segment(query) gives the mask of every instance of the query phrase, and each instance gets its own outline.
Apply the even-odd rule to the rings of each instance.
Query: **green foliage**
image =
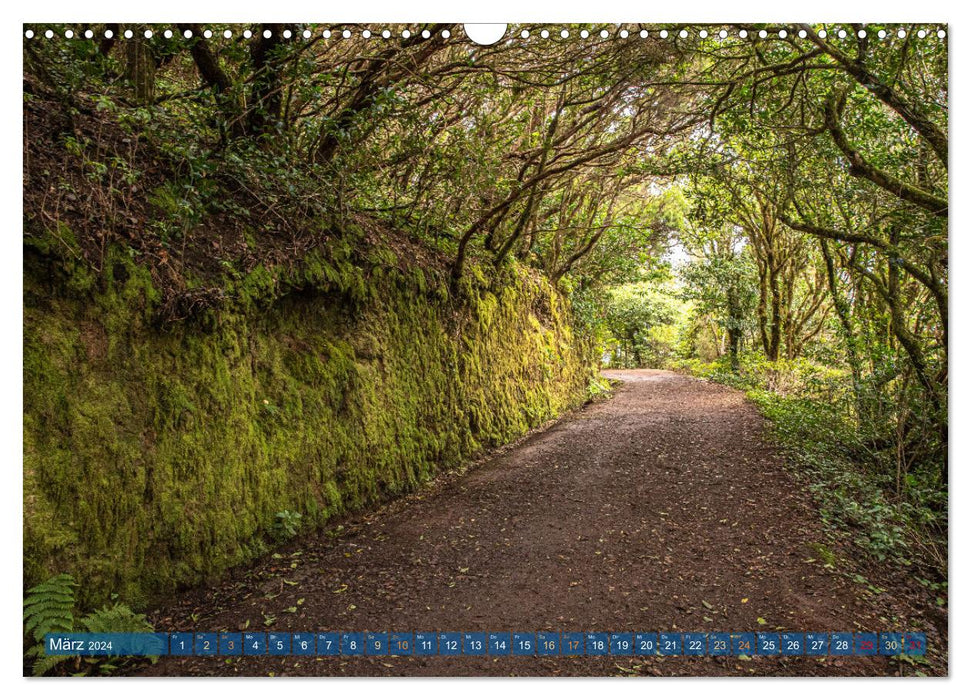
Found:
[[[680,187],[673,185],[657,193],[646,193],[639,199],[637,207],[627,212],[604,230],[595,247],[573,266],[571,276],[587,286],[615,287],[630,283],[651,281],[671,274],[662,256],[678,232],[684,229],[688,205]]]
[[[805,480],[819,505],[824,521],[838,539],[851,541],[870,556],[931,573],[934,577],[946,575],[946,515],[936,504],[938,496],[920,488],[911,490],[908,485],[895,497],[896,488],[886,452],[875,446],[868,433],[860,431],[847,406],[853,401],[846,370],[838,370],[803,359],[770,363],[755,354],[743,355],[739,371],[732,370],[725,359],[710,364],[684,360],[680,366],[691,373],[745,390],[770,423],[772,434],[785,451],[789,462]]]
[[[144,614],[136,614],[126,605],[116,602],[85,615],[75,622],[76,592],[79,585],[71,574],[61,573],[29,589],[23,603],[24,634],[30,639],[25,652],[25,659],[30,662],[33,675],[40,676],[69,661],[73,661],[81,676],[90,672],[107,673],[117,668],[118,660],[113,658],[88,658],[47,655],[44,650],[45,635],[58,632],[125,633],[153,632],[154,628],[147,620]]]
[[[59,574],[29,589],[23,603],[24,632],[38,642],[43,642],[45,635],[58,632],[68,632],[74,630],[75,591],[78,585],[72,574]]]
[[[697,315],[710,315],[720,327],[730,334],[741,336],[752,328],[756,303],[755,273],[753,261],[745,242],[730,234],[720,232],[715,236],[707,239],[698,246],[702,253],[684,265],[679,271],[679,277],[684,283],[684,296],[693,302]]]
[[[272,529],[274,537],[279,541],[283,541],[295,537],[298,533],[302,517],[301,513],[286,510],[275,513],[275,520]]]
[[[610,398],[612,394],[613,387],[612,383],[603,377],[598,376],[593,378],[588,387],[587,396],[587,400],[592,402]]]
[[[662,152],[696,123],[680,111],[657,108],[679,100],[675,80],[683,71],[663,41],[553,44],[542,54],[514,43],[498,45],[488,52],[470,52],[468,44],[439,40],[446,25],[427,25],[429,39],[418,40],[423,24],[411,40],[390,39],[370,75],[346,70],[349,61],[370,51],[369,42],[357,32],[341,43],[279,40],[280,25],[208,25],[217,38],[207,39],[198,31],[188,40],[177,26],[157,26],[151,42],[121,38],[129,25],[137,38],[146,27],[123,24],[115,41],[25,42],[24,51],[30,98],[47,99],[54,88],[61,103],[81,116],[96,112],[111,125],[98,134],[113,133],[117,124],[130,135],[114,157],[132,160],[121,179],[139,171],[154,175],[146,191],[128,186],[91,236],[120,235],[146,196],[151,206],[149,226],[132,244],[155,257],[158,243],[188,265],[167,270],[184,283],[206,269],[175,241],[202,237],[211,224],[250,214],[273,232],[306,235],[314,224],[344,226],[354,213],[366,213],[448,255],[458,268],[458,248],[501,267],[510,258],[545,272],[556,282],[573,273],[585,280],[614,280],[653,257],[684,213],[679,194],[657,189],[653,176],[664,167],[641,160],[644,153]],[[116,181],[103,144],[70,143],[70,153],[94,179],[110,188]],[[148,79],[156,99],[143,100],[133,94],[131,47],[147,52],[154,68]],[[292,25],[290,31],[319,36],[325,26]],[[60,36],[79,27],[49,25]],[[245,28],[253,33],[253,42],[238,41]],[[232,41],[219,38],[225,28],[231,30]],[[105,26],[89,25],[97,37]],[[274,39],[262,41],[265,28]]]
[[[608,356],[607,365],[622,367],[665,367],[674,355],[675,323],[683,314],[683,305],[673,293],[671,288],[648,282],[641,282],[614,287],[608,290],[605,323],[608,333],[605,344]]]
[[[782,397],[773,392],[751,390],[749,394],[772,424],[773,432],[797,466],[805,470],[810,480],[810,489],[819,503],[824,521],[840,533],[848,533],[860,548],[881,560],[890,558],[909,565],[908,528],[908,510],[890,502],[872,465],[855,463],[850,457],[860,440],[851,426],[830,404],[806,399]]]
[[[154,627],[149,623],[144,614],[135,614],[126,604],[115,603],[104,606],[80,619],[79,624],[84,631],[92,633],[115,633],[126,632],[137,633],[154,631]]]

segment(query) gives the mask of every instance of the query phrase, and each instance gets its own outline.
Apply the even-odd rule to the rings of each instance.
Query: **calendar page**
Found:
[[[906,677],[948,675],[948,25],[944,23],[28,23],[22,25],[23,223],[23,674],[27,676],[171,676]]]

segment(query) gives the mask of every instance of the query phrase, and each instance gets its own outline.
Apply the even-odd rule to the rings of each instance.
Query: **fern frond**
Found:
[[[59,574],[39,584],[28,590],[28,594],[47,592],[73,594],[74,589],[78,585],[72,574],[65,573]]]
[[[74,602],[73,598],[69,596],[55,595],[41,598],[33,597],[24,600],[24,620],[35,616],[44,609],[61,608],[70,608]]]
[[[43,675],[70,657],[60,656],[47,656],[43,650],[43,643],[33,648],[28,655],[35,658],[31,671],[34,676],[41,676]]]
[[[89,614],[80,620],[80,626],[89,632],[96,633],[125,632],[151,632],[155,630],[147,620],[144,614],[136,614],[126,605],[117,603],[109,607],[108,605]]]
[[[32,636],[38,642],[42,642],[46,634],[56,632],[68,632],[73,630],[75,597],[73,592],[78,585],[71,574],[60,574],[29,589],[23,603],[23,617],[25,633]]]

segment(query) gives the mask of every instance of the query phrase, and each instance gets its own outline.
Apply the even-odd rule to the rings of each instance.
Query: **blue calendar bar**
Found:
[[[919,632],[734,632],[688,633],[652,632],[554,632],[547,631],[465,632],[219,632],[127,633],[49,633],[45,639],[45,653],[52,656],[277,656],[297,655],[321,657],[334,656],[489,656],[494,657],[591,656],[922,656],[926,654],[927,634]]]

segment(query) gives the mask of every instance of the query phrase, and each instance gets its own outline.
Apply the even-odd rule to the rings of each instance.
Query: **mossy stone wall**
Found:
[[[275,513],[285,509],[303,514],[303,527],[317,528],[335,517],[418,487],[441,470],[459,465],[482,449],[503,444],[582,401],[594,373],[588,350],[573,336],[564,299],[544,281],[512,267],[492,290],[480,276],[453,295],[441,274],[390,264],[388,252],[362,262],[347,250],[322,252],[287,271],[262,269],[226,279],[227,303],[190,320],[161,326],[154,320],[160,298],[147,272],[120,251],[110,251],[100,274],[70,264],[40,243],[25,247],[24,300],[24,525],[25,581],[28,585],[58,572],[71,572],[82,582],[82,597],[93,604],[112,592],[137,605],[180,585],[200,582],[266,550]]]

